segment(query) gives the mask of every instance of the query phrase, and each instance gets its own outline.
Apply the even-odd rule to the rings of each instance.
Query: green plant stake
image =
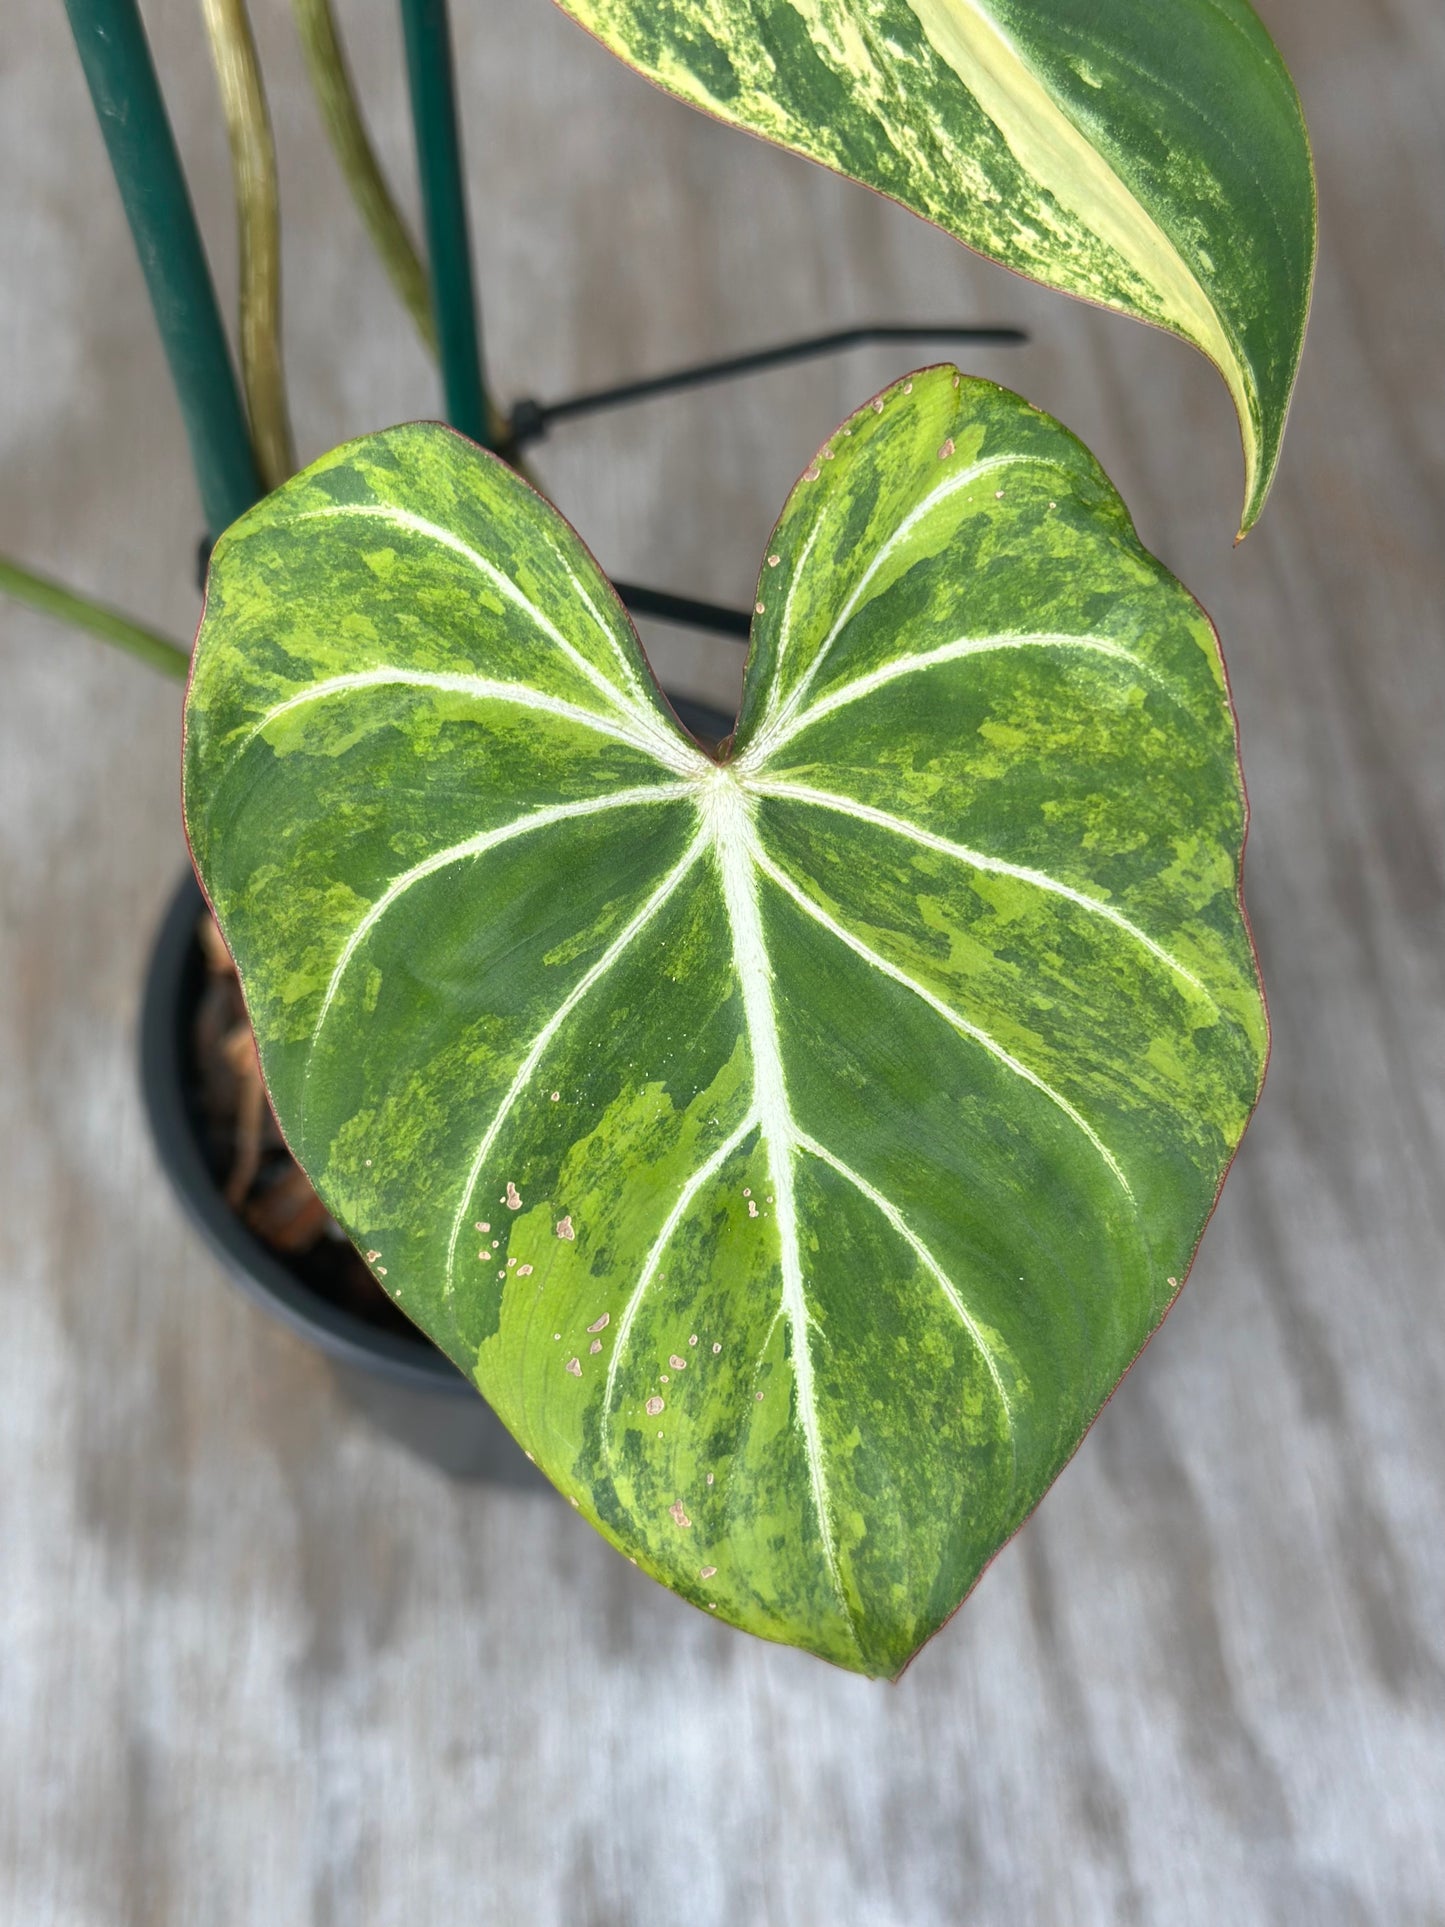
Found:
[[[394,429],[331,453],[246,516],[217,546],[187,713],[184,804],[196,863],[239,965],[272,1098],[291,1145],[394,1299],[470,1375],[553,1482],[623,1553],[705,1611],[867,1674],[896,1675],[1039,1500],[1177,1293],[1260,1088],[1266,1023],[1239,891],[1246,807],[1217,639],[1195,601],[1142,547],[1105,475],[1068,432],[1009,393],[935,367],[888,389],[831,436],[792,493],[766,553],[737,736],[716,764],[676,727],[607,581],[564,521],[509,470],[434,425]]]
[[[135,0],[65,0],[70,23],[138,253],[183,414],[208,530],[215,535],[251,505],[261,492],[247,424],[202,243]]]
[[[448,421],[484,448],[497,443],[482,373],[480,334],[473,283],[460,133],[457,119],[449,17],[445,0],[400,0],[409,87],[425,218],[433,304]]]
[[[1247,469],[1241,535],[1257,520],[1274,475],[1308,315],[1316,242],[1315,188],[1307,131],[1290,76],[1248,0],[792,0],[559,0],[566,11],[649,79],[712,115],[793,149],[893,198],[990,258],[1046,284],[1169,329],[1202,350],[1222,372],[1238,412]]]

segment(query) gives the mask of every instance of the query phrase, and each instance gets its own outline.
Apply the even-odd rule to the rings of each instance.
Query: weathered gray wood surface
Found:
[[[1225,391],[1200,361],[1166,339],[1031,290],[869,196],[690,114],[626,75],[540,0],[457,5],[481,273],[499,390],[547,394],[860,317],[1021,317],[1038,331],[1026,353],[971,358],[1080,430],[1112,471],[1150,541],[1215,613],[1230,656],[1256,813],[1247,881],[1277,1027],[1266,1097],[1181,1306],[1034,1520],[898,1689],[870,1686],[730,1633],[654,1590],[553,1499],[452,1485],[381,1440],[338,1401],[325,1368],[224,1286],[166,1194],[141,1120],[133,1066],[138,983],[151,930],[184,860],[176,811],[178,691],[14,608],[0,611],[0,1562],[0,1921],[26,1927],[504,1922],[537,1927],[948,1927],[999,1922],[1418,1927],[1445,1922],[1445,834],[1445,15],[1437,0],[1261,0],[1303,87],[1320,159],[1325,241],[1311,345],[1277,492],[1258,534],[1231,553],[1242,475]],[[0,49],[0,545],[185,632],[198,513],[158,346],[61,14],[53,0],[7,0]],[[564,509],[615,571],[744,602],[773,514],[821,435],[904,362],[871,353],[558,433],[537,464]],[[314,123],[282,0],[259,7],[287,192],[288,352],[301,451],[436,407],[434,381],[370,258]],[[225,150],[190,0],[146,6],[224,284],[232,282]],[[356,0],[343,10],[388,158],[408,166],[392,7]],[[671,660],[681,682],[737,675],[728,645],[690,646]]]

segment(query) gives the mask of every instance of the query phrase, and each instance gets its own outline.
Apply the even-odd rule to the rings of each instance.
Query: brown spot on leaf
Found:
[[[690,1528],[692,1523],[686,1512],[683,1502],[679,1499],[668,1509],[675,1523],[681,1528]]]
[[[669,1356],[669,1364],[676,1371],[681,1371],[686,1369],[687,1363],[686,1359],[676,1353]]]
[[[575,1230],[569,1213],[559,1220],[556,1225],[556,1236],[560,1239],[572,1242],[575,1238]]]
[[[515,1211],[521,1207],[522,1201],[514,1183],[509,1180],[506,1186],[505,1203],[510,1210]]]
[[[575,1356],[567,1362],[565,1369],[572,1376],[580,1378],[582,1373],[581,1359]]]
[[[717,1567],[709,1565],[700,1570],[699,1578],[706,1579],[716,1575]]]
[[[600,1332],[607,1327],[610,1321],[610,1314],[604,1313],[588,1327],[588,1331],[592,1333]]]
[[[661,1396],[653,1394],[646,1402],[644,1409],[648,1415],[654,1417],[660,1415],[665,1408],[665,1403]]]

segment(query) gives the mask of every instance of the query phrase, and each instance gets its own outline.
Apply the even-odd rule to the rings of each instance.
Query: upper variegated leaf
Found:
[[[820,0],[559,0],[564,9],[633,67],[694,106],[816,160],[900,202],[988,257],[1045,284],[1169,329],[1202,350],[1222,372],[1238,411],[1247,467],[1243,531],[1256,521],[1272,481],[1303,340],[1313,272],[1316,220],[1313,168],[1303,116],[1289,74],[1248,0]]]
[[[663,1582],[721,1618],[867,1673],[896,1674],[1037,1501],[1175,1295],[1258,1091],[1266,1042],[1261,999],[1238,893],[1244,810],[1231,714],[1214,634],[1192,599],[1141,547],[1105,476],[1067,432],[1004,391],[934,368],[879,396],[825,446],[791,496],[764,563],[743,705],[731,753],[715,764],[677,729],[610,587],[565,523],[505,467],[436,426],[406,426],[335,451],[241,519],[216,548],[187,712],[185,803],[196,863],[238,962],[276,1111],[299,1158],[396,1300],[475,1381],[539,1465],[605,1535]]]

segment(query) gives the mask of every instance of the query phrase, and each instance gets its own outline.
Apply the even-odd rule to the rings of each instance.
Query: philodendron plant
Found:
[[[185,809],[197,869],[237,963],[273,1104],[289,1145],[383,1287],[480,1390],[569,1501],[635,1563],[710,1614],[867,1674],[896,1675],[1039,1500],[1177,1294],[1259,1091],[1268,1046],[1264,1005],[1239,889],[1246,811],[1225,670],[1209,619],[1139,541],[1120,499],[1078,440],[1018,397],[940,366],[895,383],[841,426],[805,468],[764,553],[736,731],[714,758],[677,724],[610,584],[562,517],[505,463],[438,425],[403,426],[335,450],[241,515],[216,544],[186,706]],[[1245,446],[1245,531],[1270,489],[1302,346],[1315,256],[1314,173],[1294,86],[1247,0],[563,0],[565,9],[641,71],[695,105],[868,183],[1019,273],[1174,331],[1216,361],[1234,398]],[[67,0],[186,408],[212,528],[289,465],[277,328],[275,168],[244,0],[207,6],[237,162],[249,442],[175,161],[133,0]],[[441,355],[453,414],[508,448],[516,436],[484,403],[471,311],[443,0],[402,0]],[[364,136],[326,0],[295,2],[341,164],[397,283],[415,310],[425,278]],[[109,611],[88,625],[162,664],[184,657]],[[73,615],[78,599],[2,564],[0,584]]]
[[[1239,889],[1246,809],[1217,638],[1194,599],[1142,548],[1117,494],[1077,439],[1012,394],[939,366],[880,393],[820,448],[790,496],[764,556],[738,726],[715,761],[676,724],[610,584],[567,524],[510,469],[438,425],[394,428],[328,454],[237,522],[216,548],[187,704],[184,800],[195,862],[239,967],[275,1109],[296,1155],[394,1299],[472,1379],[556,1486],[633,1562],[711,1614],[868,1674],[896,1675],[1036,1504],[1176,1295],[1259,1091],[1266,1021]]]

